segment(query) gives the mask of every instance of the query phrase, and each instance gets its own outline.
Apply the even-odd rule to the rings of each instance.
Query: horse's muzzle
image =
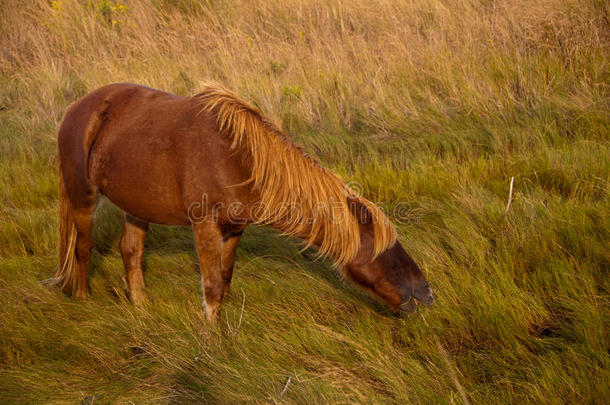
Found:
[[[433,303],[434,299],[432,292],[432,290],[429,285],[426,281],[421,281],[415,285],[412,291],[412,295],[405,300],[399,307],[400,310],[405,312],[412,313],[416,311],[418,303],[425,305],[430,305]]]

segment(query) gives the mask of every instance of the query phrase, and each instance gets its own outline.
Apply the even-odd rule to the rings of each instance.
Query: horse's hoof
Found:
[[[76,298],[80,300],[87,300],[88,296],[87,291],[77,291],[75,295]]]
[[[125,292],[126,296],[131,303],[135,306],[140,307],[144,305],[148,300],[147,294],[143,291],[130,291],[126,290]]]

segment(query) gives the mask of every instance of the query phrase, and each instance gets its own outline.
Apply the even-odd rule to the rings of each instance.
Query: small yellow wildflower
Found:
[[[58,11],[60,11],[62,5],[62,1],[56,0],[54,0],[53,2],[52,0],[51,7],[54,9]]]

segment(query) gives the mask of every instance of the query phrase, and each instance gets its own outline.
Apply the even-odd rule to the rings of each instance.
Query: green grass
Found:
[[[610,166],[609,7],[604,1],[491,2],[485,1],[297,1],[125,1],[27,1],[3,1],[0,13],[0,403],[387,403],[605,403],[610,396],[609,373]],[[402,318],[345,281],[329,263],[300,250],[300,243],[259,227],[249,227],[238,248],[232,296],[223,304],[221,323],[213,327],[204,320],[196,255],[190,229],[153,226],[146,239],[145,276],[151,303],[135,309],[124,299],[122,262],[117,247],[123,217],[109,202],[98,210],[90,275],[91,299],[78,302],[39,283],[53,275],[57,265],[56,131],[68,103],[108,82],[133,81],[184,95],[196,93],[200,80],[219,79],[279,121],[289,135],[366,196],[401,216],[396,224],[401,242],[423,269],[437,296],[434,305]],[[510,178],[515,177],[513,201],[505,216]]]

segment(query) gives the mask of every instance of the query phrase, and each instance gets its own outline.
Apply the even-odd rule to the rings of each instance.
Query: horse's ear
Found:
[[[347,196],[347,203],[352,214],[357,220],[359,224],[367,225],[372,223],[373,221],[372,215],[365,205],[361,203],[358,199],[350,196]]]

